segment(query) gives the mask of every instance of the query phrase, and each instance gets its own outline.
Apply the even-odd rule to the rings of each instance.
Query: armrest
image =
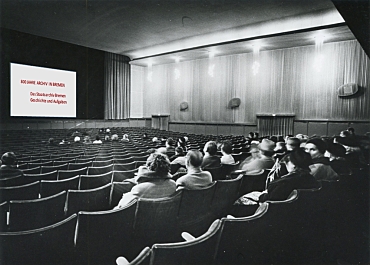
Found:
[[[188,242],[194,240],[195,238],[194,236],[187,232],[183,232],[181,235],[184,240]]]

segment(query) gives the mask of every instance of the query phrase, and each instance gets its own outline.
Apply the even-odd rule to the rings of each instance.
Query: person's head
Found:
[[[257,158],[259,155],[260,149],[259,151],[258,144],[254,143],[252,143],[249,148],[248,150],[248,154],[249,152],[253,158]]]
[[[203,157],[202,153],[198,150],[189,150],[186,156],[186,167],[192,167],[196,168],[200,167],[203,161]]]
[[[215,155],[216,155],[217,151],[217,145],[215,141],[208,141],[205,145],[203,150],[205,154],[206,153],[207,153],[212,156]]]
[[[286,148],[288,151],[292,151],[301,147],[300,146],[301,143],[299,139],[295,137],[289,137],[288,139],[287,137],[286,144]]]
[[[335,143],[329,143],[327,146],[327,150],[324,155],[327,157],[334,159],[339,158],[344,158],[346,154],[346,150],[341,144]]]
[[[286,151],[287,151],[285,142],[278,142],[277,141],[276,146],[274,150],[276,153],[282,153]]]
[[[178,155],[183,156],[184,154],[184,149],[180,146],[179,146],[175,148],[175,154]]]
[[[290,172],[297,170],[306,170],[310,171],[309,167],[312,163],[312,159],[309,153],[305,152],[303,149],[299,148],[291,152],[283,158],[281,162],[285,163],[286,165],[287,171]]]
[[[346,137],[350,136],[350,135],[349,131],[345,130],[343,131],[341,131],[340,134],[341,137]]]
[[[277,141],[277,136],[273,135],[274,136],[270,136],[269,139],[274,142],[276,143]]]
[[[152,153],[148,158],[146,162],[146,167],[151,171],[156,171],[154,172],[165,174],[169,172],[170,170],[170,162],[166,155],[159,153]]]
[[[258,146],[259,149],[261,154],[263,155],[272,157],[274,155],[274,151],[276,144],[272,141],[268,139],[263,139],[259,145]]]
[[[348,131],[350,135],[355,135],[355,129],[352,127],[350,127],[346,130]]]
[[[3,154],[1,158],[2,165],[6,165],[11,166],[16,164],[16,155],[12,152],[7,152]]]
[[[228,155],[232,153],[232,146],[230,142],[227,141],[221,144],[221,150],[222,154],[226,154]]]
[[[327,148],[326,144],[322,139],[318,138],[312,138],[307,141],[305,145],[305,151],[310,154],[312,159],[322,157],[324,154]]]
[[[174,145],[175,143],[173,139],[174,138],[169,137],[166,141],[166,146],[169,147]]]
[[[100,136],[98,135],[96,135],[95,140],[100,140]]]
[[[248,137],[248,138],[253,139],[254,139],[254,132],[249,132]]]
[[[49,138],[48,142],[51,144],[55,143],[54,142],[54,138]]]
[[[155,148],[151,148],[146,151],[146,152],[150,154],[155,153],[157,150]]]

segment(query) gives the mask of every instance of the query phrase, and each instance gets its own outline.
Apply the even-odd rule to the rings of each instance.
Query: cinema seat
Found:
[[[9,203],[9,231],[22,231],[34,229],[39,228],[53,224],[58,222],[64,219],[65,215],[64,210],[66,199],[67,192],[65,191],[60,192],[60,193],[47,197],[39,199],[29,200],[11,200]]]
[[[97,175],[80,175],[80,180],[79,189],[81,190],[94,189],[110,183],[112,182],[112,178],[113,172],[111,171],[106,173]]]
[[[70,189],[73,190],[77,190],[79,186],[80,178],[78,175],[67,179],[57,180],[41,180],[40,185],[40,194],[41,198],[47,197],[59,193],[63,191],[66,191]]]
[[[83,167],[78,169],[60,170],[58,172],[58,180],[62,180],[67,179],[80,175],[86,175],[87,171],[87,167]]]
[[[33,199],[37,199],[39,196],[40,183],[39,181],[35,181],[35,182],[22,185],[18,186],[2,187],[0,187],[0,201],[21,200]]]
[[[132,256],[131,251],[132,234],[134,225],[136,206],[136,199],[126,206],[126,207],[114,210],[94,212],[87,212],[81,211],[78,213],[78,217],[76,235],[76,245],[80,264],[89,264],[93,265],[108,264],[113,264],[118,255],[123,254],[130,257]]]
[[[201,189],[195,190],[182,189],[182,195],[181,202],[178,214],[178,222],[179,226],[182,231],[187,231],[194,235],[194,236],[198,236],[205,232],[210,225],[214,219],[211,209],[212,202],[215,190],[216,190],[216,182],[213,182],[210,186]]]
[[[107,184],[103,186],[95,189],[85,190],[68,190],[66,207],[67,216],[71,215],[80,211],[102,211],[110,209],[110,200],[111,184]]]
[[[46,265],[55,264],[59,265],[66,264],[75,264],[75,258],[74,237],[77,218],[77,214],[75,214],[55,224],[38,229],[15,232],[0,232],[0,239],[2,251],[1,263],[5,265],[19,264],[30,265],[38,264],[39,265]]]

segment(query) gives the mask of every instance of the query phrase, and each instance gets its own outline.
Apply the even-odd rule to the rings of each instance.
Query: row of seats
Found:
[[[254,215],[229,216],[214,221],[206,233],[199,236],[190,236],[183,232],[183,239],[173,243],[156,243],[152,245],[148,244],[135,259],[129,259],[120,257],[116,260],[118,265],[130,264],[134,265],[175,264],[255,264],[337,264],[337,260],[341,258],[349,260],[354,256],[347,257],[347,253],[357,253],[358,248],[369,248],[369,237],[360,237],[359,242],[352,242],[354,236],[346,234],[343,230],[353,230],[360,226],[355,232],[359,234],[369,232],[368,224],[359,224],[361,218],[369,213],[368,209],[359,217],[344,218],[343,214],[350,213],[351,206],[348,200],[362,198],[357,194],[350,193],[348,184],[354,179],[328,182],[322,181],[322,186],[315,189],[293,191],[286,201],[268,201],[257,206],[239,206],[245,208],[252,207]],[[247,213],[252,209],[245,209]],[[365,261],[369,257],[362,257]],[[342,192],[347,192],[346,196]],[[353,262],[357,264],[363,263]]]
[[[123,209],[93,212],[81,212],[73,214],[61,222],[39,229],[16,232],[0,232],[0,238],[3,248],[2,264],[114,264],[114,260],[121,254],[134,262],[130,264],[180,264],[207,264],[315,264],[333,254],[336,248],[342,249],[342,239],[337,229],[329,230],[324,222],[333,223],[340,214],[334,206],[342,202],[337,189],[339,183],[323,183],[323,187],[312,190],[295,190],[285,202],[267,202],[260,205],[253,216],[222,217],[225,213],[209,216],[205,213],[229,197],[222,193],[222,200],[215,202],[206,200],[205,191],[199,191],[204,198],[203,202],[193,191],[182,190],[169,198],[153,200],[138,199]],[[195,236],[189,242],[183,242],[180,236],[183,230]],[[208,206],[208,210],[203,209],[199,212],[194,212],[194,204]],[[189,207],[181,210],[177,206],[186,202]],[[202,227],[202,231],[192,226],[198,222]],[[210,189],[218,187],[216,182]],[[335,240],[339,241],[331,246]],[[206,233],[208,227],[212,227]]]

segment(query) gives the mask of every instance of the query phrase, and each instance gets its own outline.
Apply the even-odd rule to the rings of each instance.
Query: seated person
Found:
[[[80,136],[78,135],[77,135],[74,137],[74,141],[75,143],[79,143],[81,140]]]
[[[187,150],[186,141],[187,143],[187,141],[185,137],[180,137],[178,140],[177,145],[178,147],[182,147],[182,148],[184,151],[185,153]]]
[[[89,135],[85,135],[87,136],[84,136],[83,143],[86,144],[91,144],[92,142]]]
[[[329,158],[329,164],[336,173],[341,174],[350,174],[351,172],[350,166],[348,162],[347,162],[345,158],[346,154],[346,150],[345,149],[342,145],[335,143],[330,143],[330,141],[327,145],[327,149],[324,155],[324,156]]]
[[[93,144],[102,144],[102,142],[98,134],[93,142]]]
[[[0,178],[6,178],[18,176],[23,176],[23,172],[19,169],[17,169],[16,164],[16,157],[14,153],[12,152],[7,152],[2,155],[1,160],[2,163],[0,167]]]
[[[123,134],[121,141],[124,142],[129,142],[129,138],[128,134]]]
[[[329,159],[324,156],[327,148],[326,143],[322,139],[318,138],[312,138],[306,142],[305,151],[310,154],[312,159],[312,163],[310,166],[311,174],[318,180],[334,180],[339,178],[338,174],[330,167]]]
[[[221,160],[221,164],[235,164],[235,161],[232,155],[231,156],[232,150],[232,146],[230,142],[225,142],[221,144],[221,151],[222,155]]]
[[[71,143],[67,141],[68,140],[63,139],[62,140],[59,144],[60,145],[68,145]]]
[[[206,143],[203,150],[205,154],[203,158],[202,166],[201,164],[202,169],[209,168],[213,168],[220,167],[221,165],[221,158],[216,155],[217,153],[217,145],[215,141],[210,141]]]
[[[170,138],[167,138],[165,143],[166,153],[168,157],[172,157],[175,153],[175,140],[174,142],[173,138],[169,137]]]
[[[179,146],[175,148],[175,154],[168,159],[171,161],[171,164],[180,164],[184,166],[185,166],[185,155],[184,151],[182,147]]]
[[[57,144],[55,142],[54,138],[49,138],[48,143],[47,145],[52,146],[57,146]]]
[[[263,139],[261,143],[258,146],[259,157],[255,159],[245,163],[243,161],[242,165],[241,170],[246,172],[245,173],[245,174],[250,175],[256,175],[261,173],[266,169],[271,169],[274,165],[275,161],[272,157],[274,154],[275,143],[272,141],[268,139]]]
[[[158,198],[162,198],[170,196],[176,191],[176,183],[171,179],[172,177],[169,173],[170,167],[170,163],[168,159],[165,155],[157,153],[152,153],[149,157],[146,163],[146,166],[136,178],[138,184],[133,187],[130,192],[123,194],[122,198],[119,202],[115,209],[123,207],[129,203],[133,200],[137,198],[148,198],[153,199]]]
[[[112,141],[118,141],[119,139],[118,133],[117,135],[116,133],[112,135],[111,138]]]
[[[209,186],[212,182],[212,176],[210,172],[206,171],[202,171],[201,166],[203,159],[202,153],[198,150],[190,150],[186,156],[186,162],[187,174],[181,177],[176,180],[176,185],[178,189],[184,188],[189,189],[198,189],[203,188]]]
[[[266,190],[262,192],[256,191],[247,194],[239,198],[235,203],[235,205],[251,205],[256,204],[259,202],[264,202],[268,200],[273,201],[279,201],[286,200],[293,190],[298,189],[310,189],[319,187],[319,183],[310,173],[309,165],[312,163],[310,155],[302,149],[298,149],[288,154],[288,155],[283,158],[282,162],[286,164],[286,166],[288,173],[280,178],[268,183]]]

